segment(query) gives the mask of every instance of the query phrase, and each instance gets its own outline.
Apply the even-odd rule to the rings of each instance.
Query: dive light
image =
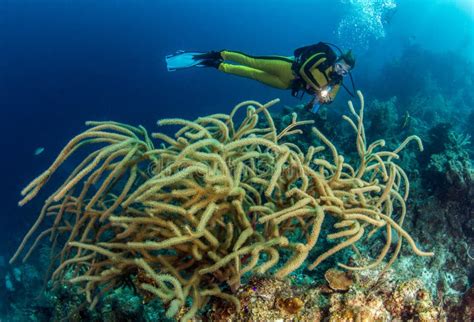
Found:
[[[332,87],[330,86],[328,86],[324,88],[317,94],[318,98],[318,101],[314,103],[312,108],[311,111],[313,113],[317,113],[321,105],[321,100],[327,98],[332,89]]]

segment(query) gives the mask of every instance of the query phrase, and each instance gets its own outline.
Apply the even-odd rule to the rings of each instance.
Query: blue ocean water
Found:
[[[246,99],[253,99],[264,102],[277,97],[283,101],[276,109],[301,103],[288,92],[268,87],[257,82],[202,68],[167,73],[164,57],[180,49],[202,51],[229,49],[256,55],[291,55],[296,48],[321,41],[332,42],[345,50],[352,48],[357,60],[353,75],[357,89],[385,98],[416,92],[419,86],[418,77],[435,73],[439,89],[448,93],[454,87],[472,91],[472,83],[452,83],[447,68],[436,69],[438,62],[449,60],[456,54],[454,69],[472,69],[474,57],[474,6],[471,0],[284,0],[273,1],[235,0],[212,1],[177,0],[139,1],[0,0],[0,114],[2,183],[0,187],[0,255],[3,263],[9,258],[35,219],[50,187],[25,207],[18,207],[21,189],[50,164],[68,140],[85,128],[84,122],[90,120],[112,120],[155,129],[157,120],[168,117],[192,119],[214,113],[228,113],[235,104]],[[388,66],[396,62],[402,65],[410,57],[418,59],[413,63],[413,58],[395,82]],[[344,106],[348,96],[342,89],[332,106]],[[467,106],[474,109],[472,97],[464,97]],[[37,148],[45,149],[36,155]]]

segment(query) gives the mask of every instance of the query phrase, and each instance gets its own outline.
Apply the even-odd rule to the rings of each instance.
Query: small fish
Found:
[[[404,116],[403,117],[403,121],[401,129],[403,129],[410,125],[411,119],[411,117],[408,111],[406,111]]]
[[[35,149],[34,154],[36,156],[37,156],[43,153],[45,149],[44,147],[39,147]]]

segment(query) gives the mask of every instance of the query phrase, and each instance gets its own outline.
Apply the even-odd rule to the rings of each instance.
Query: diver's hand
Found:
[[[318,100],[320,104],[330,104],[332,102],[332,98],[328,95],[324,97],[319,97]]]

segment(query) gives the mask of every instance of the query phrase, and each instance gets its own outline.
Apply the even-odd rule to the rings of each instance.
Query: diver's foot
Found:
[[[219,67],[222,62],[222,60],[217,60],[207,59],[209,60],[205,60],[201,61],[198,65],[195,66],[200,67],[212,67],[218,69]]]
[[[219,68],[219,65],[222,63],[223,59],[220,51],[211,51],[206,53],[194,55],[192,59],[198,60],[202,60],[195,66],[202,67],[208,67]]]
[[[202,59],[205,60],[222,60],[221,51],[211,51],[209,52],[204,53],[200,54],[197,54],[193,56],[193,59],[198,60]]]

